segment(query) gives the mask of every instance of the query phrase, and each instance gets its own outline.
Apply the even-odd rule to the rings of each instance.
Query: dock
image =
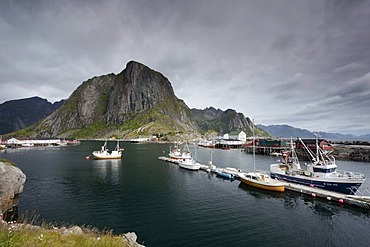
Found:
[[[328,201],[333,201],[337,202],[341,204],[345,204],[370,210],[370,196],[364,196],[348,195],[331,191],[321,189],[314,187],[307,186],[299,184],[285,182],[283,181],[285,185],[285,189],[312,196],[314,198],[322,198]]]
[[[285,184],[285,189],[303,194],[308,195],[314,198],[321,198],[325,200],[330,201],[336,202],[340,204],[344,204],[359,208],[364,208],[362,209],[370,210],[370,196],[366,195],[367,196],[359,195],[349,195],[331,191],[320,189],[321,188],[307,186],[295,183],[290,183],[285,181],[281,181]],[[222,168],[217,167],[213,165],[212,169],[210,169],[210,166],[201,164],[200,170],[213,173],[217,170],[234,175],[237,180],[239,178],[238,173],[244,173],[247,172],[242,170],[230,167]],[[169,158],[169,157],[160,156],[158,159],[168,162],[178,164],[179,160]],[[370,186],[367,185],[369,188],[364,189],[368,192],[370,192]]]

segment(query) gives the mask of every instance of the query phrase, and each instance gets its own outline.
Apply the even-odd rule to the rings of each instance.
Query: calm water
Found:
[[[83,142],[80,146],[68,147],[18,149],[1,152],[0,156],[15,162],[28,177],[20,200],[19,211],[32,210],[43,219],[53,222],[65,222],[69,224],[87,225],[95,227],[113,229],[116,234],[132,231],[137,232],[139,242],[149,246],[369,246],[370,238],[370,212],[317,199],[291,192],[280,194],[258,190],[243,186],[237,180],[232,182],[214,176],[202,171],[196,172],[181,169],[177,165],[158,160],[158,156],[167,155],[171,144],[139,144],[121,143],[125,150],[121,161],[97,161],[84,159],[93,151],[100,149],[101,142]],[[214,164],[221,167],[231,166],[248,170],[253,169],[253,156],[237,150],[215,150],[191,147],[192,151],[196,150],[197,158],[204,164],[211,158],[211,150]],[[370,178],[370,163],[337,161],[339,169],[346,169],[365,173]],[[256,156],[256,168],[267,170],[274,160],[268,156]],[[116,143],[111,142],[109,146],[112,150]]]

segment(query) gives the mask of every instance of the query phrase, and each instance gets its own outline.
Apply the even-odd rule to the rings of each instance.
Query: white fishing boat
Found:
[[[294,150],[293,142],[291,140],[291,149],[289,153],[285,154],[285,161],[283,162],[270,165],[270,171],[271,177],[281,179],[290,182],[302,184],[308,186],[337,192],[350,195],[355,193],[365,180],[365,175],[361,173],[336,170],[337,168],[334,157],[329,157],[320,147],[318,143],[318,138],[316,135],[316,155],[311,151],[299,137],[299,139],[309,156],[311,163],[305,164],[305,168],[303,170]]]
[[[201,166],[198,162],[195,161],[195,159],[191,158],[190,159],[180,160],[178,164],[179,164],[180,167],[185,169],[192,170],[199,170]]]
[[[274,191],[279,192],[284,192],[285,190],[285,184],[276,179],[272,179],[268,174],[267,172],[260,171],[256,171],[255,162],[255,146],[254,125],[254,120],[253,123],[253,161],[254,171],[252,172],[244,173],[240,173],[238,174],[240,179],[242,183],[258,188],[266,190]]]
[[[172,148],[170,149],[169,156],[172,159],[180,161],[181,160],[191,159],[192,158],[191,153],[188,149],[186,150],[181,150],[181,149],[177,144]]]
[[[106,140],[103,146],[102,146],[100,151],[94,151],[92,154],[92,155],[95,160],[110,159],[119,159],[122,157],[122,153],[123,149],[119,147],[119,140],[117,143],[115,150],[114,150],[110,152],[109,151],[107,147],[107,142]]]

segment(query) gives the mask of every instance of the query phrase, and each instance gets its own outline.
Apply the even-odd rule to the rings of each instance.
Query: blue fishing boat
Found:
[[[337,166],[335,162],[335,158],[326,154],[319,146],[317,136],[316,138],[316,154],[313,153],[304,143],[300,138],[299,140],[303,145],[309,156],[311,163],[305,165],[305,169],[302,169],[294,149],[293,143],[291,140],[291,149],[289,153],[284,154],[285,162],[273,164],[270,165],[270,177],[284,180],[288,182],[297,183],[312,187],[316,187],[318,188],[345,194],[354,195],[365,180],[365,175],[361,173],[337,170]]]

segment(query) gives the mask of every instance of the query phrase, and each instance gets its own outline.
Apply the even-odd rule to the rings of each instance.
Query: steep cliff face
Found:
[[[197,128],[191,119],[191,112],[184,102],[176,97],[170,83],[166,77],[142,64],[131,61],[119,75],[111,74],[92,78],[86,81],[76,89],[62,107],[49,116],[39,124],[29,129],[35,137],[71,136],[79,138],[112,137],[126,137],[150,134],[155,134],[196,132]]]
[[[30,98],[7,101],[0,105],[0,134],[4,134],[19,130],[31,125],[35,123],[45,117],[49,115],[54,111],[60,107],[64,102],[64,101],[57,102],[53,104],[49,102],[45,99],[38,97],[32,97]]]
[[[125,70],[120,73],[117,77],[113,91],[109,98],[106,117],[106,123],[121,124],[130,119],[131,116],[149,110],[158,104],[168,101],[178,103],[180,102],[175,95],[171,85],[167,78],[161,74],[137,62],[129,62]],[[166,114],[166,108],[160,109]]]

